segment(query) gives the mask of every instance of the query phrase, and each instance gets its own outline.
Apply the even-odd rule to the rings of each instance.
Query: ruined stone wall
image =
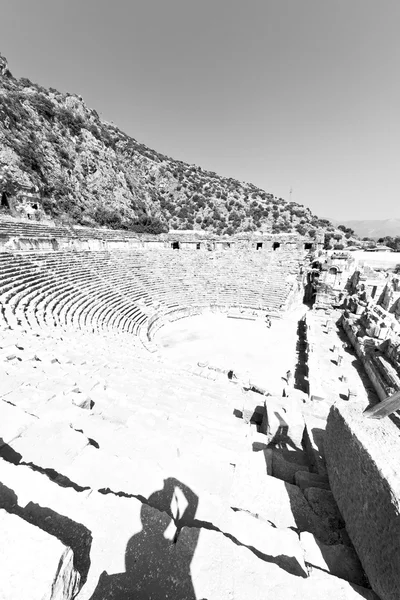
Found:
[[[362,362],[371,382],[381,401],[400,389],[400,365],[398,348],[399,342],[398,333],[389,327],[386,327],[382,329],[378,326],[374,327],[370,327],[366,315],[368,311],[364,311],[364,314],[358,319],[351,317],[342,317],[342,326],[357,355]],[[375,307],[381,313],[385,312],[379,307]],[[375,338],[365,333],[376,334]],[[365,330],[365,326],[369,327]]]
[[[264,253],[290,251],[303,256],[311,250],[304,247],[310,245],[315,252],[317,243],[293,234],[287,234],[247,236],[235,236],[228,238],[221,238],[202,232],[195,232],[188,234],[171,233],[158,235],[140,234],[121,230],[99,229],[84,227],[48,224],[26,220],[18,220],[0,217],[0,251],[13,249],[18,250],[24,249],[24,244],[30,249],[36,244],[35,240],[40,240],[39,249],[41,243],[46,250],[44,239],[49,238],[57,240],[59,250],[67,247],[74,240],[74,249],[83,250],[94,248],[98,249],[101,244],[109,246],[128,244],[144,248],[170,248],[178,244],[179,250],[192,251],[196,250],[211,251],[252,251],[256,250]]]
[[[388,419],[380,421],[366,419],[357,405],[332,406],[328,420],[324,445],[330,483],[333,494],[346,524],[346,528],[353,543],[373,589],[382,600],[397,600],[400,596],[400,553],[399,549],[400,525],[399,428]]]

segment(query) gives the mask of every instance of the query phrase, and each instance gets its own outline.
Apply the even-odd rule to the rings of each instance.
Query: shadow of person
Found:
[[[173,478],[169,478],[164,481],[163,489],[152,493],[141,509],[141,518],[142,528],[140,532],[132,536],[127,544],[125,555],[125,573],[110,575],[104,572],[101,576],[91,600],[164,600],[168,598],[175,600],[196,600],[190,573],[190,565],[197,545],[198,531],[192,529],[192,534],[186,544],[176,544],[181,528],[186,525],[193,525],[198,503],[198,496],[181,482]]]

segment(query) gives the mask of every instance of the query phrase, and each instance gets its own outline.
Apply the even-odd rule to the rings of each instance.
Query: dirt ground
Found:
[[[231,318],[223,314],[206,314],[183,319],[166,325],[157,333],[155,340],[165,357],[176,362],[189,364],[205,363],[223,369],[231,369],[242,374],[247,374],[252,382],[268,389],[271,393],[281,395],[283,387],[282,379],[290,369],[294,373],[297,360],[298,322],[307,311],[307,307],[302,305],[289,312],[281,319],[273,319],[271,328],[267,328],[263,319],[253,321]]]

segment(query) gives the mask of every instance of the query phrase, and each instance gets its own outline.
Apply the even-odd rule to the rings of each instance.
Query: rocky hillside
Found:
[[[302,234],[315,235],[316,228],[329,227],[329,221],[317,218],[305,207],[293,202],[289,203],[251,184],[220,176],[196,166],[172,159],[146,147],[111,124],[101,121],[96,111],[87,107],[81,96],[63,93],[51,88],[47,90],[25,78],[15,79],[9,70],[6,59],[0,55],[0,183],[1,211],[16,216],[27,216],[39,219],[48,218],[66,223],[109,227],[157,233],[174,229],[200,229],[219,234],[256,231],[271,232],[297,231]]]

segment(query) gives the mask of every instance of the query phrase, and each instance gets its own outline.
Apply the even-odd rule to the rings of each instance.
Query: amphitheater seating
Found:
[[[353,570],[352,584],[321,571],[310,574],[304,561],[304,548],[293,528],[311,532],[328,544],[341,542],[341,533],[315,514],[299,487],[271,475],[266,444],[269,438],[234,415],[243,408],[243,391],[226,379],[214,381],[192,375],[131,344],[131,336],[122,334],[57,331],[37,335],[18,327],[0,331],[0,422],[3,426],[0,446],[0,507],[59,539],[74,552],[74,568],[64,580],[82,581],[78,600],[107,598],[110,586],[122,586],[126,594],[138,594],[145,575],[141,568],[156,577],[161,567],[164,593],[172,572],[186,590],[184,562],[191,562],[192,580],[199,598],[228,600],[234,592],[238,599],[274,597],[359,599],[367,590],[358,589],[360,566]],[[126,561],[126,551],[149,523],[152,530],[161,534],[141,546],[136,567]],[[152,543],[160,544],[174,514],[179,534],[177,545],[164,541],[171,554],[165,566]],[[171,490],[175,493],[182,519],[170,510]],[[257,405],[262,397],[248,392],[245,406]],[[180,590],[171,597],[191,598]],[[182,494],[190,506],[181,505]],[[173,568],[175,557],[181,568]],[[141,555],[147,564],[141,567]],[[136,577],[129,577],[135,567]],[[286,411],[286,422],[292,418]]]
[[[55,326],[64,328],[70,326],[92,330],[111,329],[136,334],[151,314],[167,312],[173,308],[197,305],[204,306],[214,305],[240,306],[277,312],[284,307],[291,288],[290,272],[295,273],[298,261],[288,252],[261,255],[220,253],[181,253],[171,250],[151,251],[135,248],[130,250],[98,251],[78,251],[0,252],[0,301],[5,308],[5,318],[10,325],[22,323],[29,327]]]
[[[274,398],[267,411],[265,396],[247,391],[210,367],[169,363],[160,354],[148,352],[140,339],[148,324],[158,317],[199,307],[242,307],[249,312],[263,310],[277,314],[285,308],[297,275],[299,260],[289,248],[274,252],[189,252],[131,247],[111,250],[1,251],[0,258],[0,518],[12,540],[12,522],[17,520],[25,546],[30,548],[30,527],[41,531],[33,540],[53,552],[53,563],[37,567],[50,570],[31,588],[30,600],[41,600],[49,587],[57,600],[99,600],[134,597],[173,598],[177,600],[282,599],[374,600],[374,595],[364,588],[364,573],[346,537],[341,518],[329,519],[322,509],[338,515],[325,476],[313,472],[315,447],[305,452],[300,442],[310,429],[309,416],[288,400]],[[28,596],[10,556],[19,554],[15,539],[10,552],[0,548],[0,558],[14,578],[10,600]],[[9,235],[44,236],[39,224],[2,222]],[[47,236],[84,238],[86,232],[55,227]],[[332,546],[337,554],[333,568],[314,558]],[[116,239],[124,233],[98,231],[99,239]],[[252,415],[262,415],[263,434]],[[32,568],[25,577],[34,582],[37,570]],[[325,470],[320,456],[317,470]],[[314,491],[321,484],[324,497]],[[310,535],[305,544],[299,533]],[[314,490],[309,500],[306,487]]]

